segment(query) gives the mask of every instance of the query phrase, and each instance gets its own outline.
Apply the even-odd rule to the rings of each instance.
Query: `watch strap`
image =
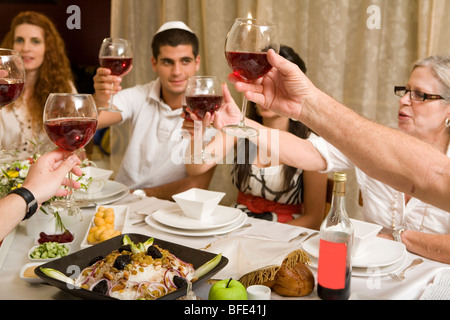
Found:
[[[401,233],[406,229],[401,228],[400,229],[396,229],[394,230],[392,235],[393,235],[395,241],[400,242],[402,242],[401,235]]]
[[[27,205],[27,211],[25,216],[23,220],[27,220],[28,219],[37,211],[38,207],[38,203],[35,197],[34,196],[28,189],[21,187],[22,188],[17,188],[11,191],[9,194],[16,194],[22,197],[25,201]]]

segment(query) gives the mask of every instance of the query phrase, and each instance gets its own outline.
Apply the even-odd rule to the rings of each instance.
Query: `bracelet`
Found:
[[[16,194],[22,197],[25,201],[27,205],[27,211],[25,216],[23,220],[27,220],[28,219],[37,211],[38,207],[38,203],[34,196],[28,189],[21,187],[22,188],[17,188],[8,193],[11,194]]]

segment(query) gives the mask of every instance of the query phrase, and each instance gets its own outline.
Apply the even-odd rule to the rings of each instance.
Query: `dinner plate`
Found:
[[[225,234],[235,230],[240,227],[245,223],[247,219],[247,215],[241,211],[241,214],[237,221],[229,225],[222,227],[212,229],[202,230],[189,230],[185,229],[173,228],[163,224],[161,224],[154,219],[152,214],[145,218],[145,222],[150,226],[158,230],[166,232],[172,234],[185,236],[196,237],[211,236]]]
[[[229,225],[236,221],[241,217],[242,211],[235,208],[218,205],[211,215],[207,218],[202,220],[194,219],[185,216],[181,208],[175,204],[175,205],[161,209],[153,213],[152,216],[156,221],[169,227],[190,230],[205,230],[217,228]]]
[[[108,180],[102,190],[96,193],[88,194],[82,191],[76,191],[74,194],[74,198],[77,200],[88,200],[93,201],[97,203],[106,199],[111,198],[120,194],[122,194],[126,191],[129,192],[128,187],[116,181]]]
[[[391,265],[402,259],[406,251],[406,247],[403,243],[381,238],[375,237],[368,246],[364,253],[356,256],[352,258],[352,266],[365,268],[370,267],[381,267]],[[320,237],[313,237],[302,244],[303,249],[313,257],[318,258],[319,252]]]
[[[79,272],[83,269],[88,266],[90,261],[97,257],[107,255],[121,246],[123,242],[123,236],[121,235],[96,245],[80,250],[62,258],[43,264],[41,268],[51,268],[59,271],[72,278],[77,275],[75,271]],[[214,258],[216,254],[184,246],[155,238],[153,243],[167,250],[181,260],[192,264],[195,269]],[[95,300],[117,300],[117,299],[87,290],[69,285],[65,282],[46,275],[38,268],[34,271],[39,277],[51,285],[74,296],[84,299]],[[206,281],[222,269],[228,264],[228,259],[223,255],[218,265],[197,280],[192,283],[193,292]],[[186,294],[186,288],[184,287],[159,298],[158,300],[173,300]],[[145,242],[149,237],[148,235],[134,234],[127,234],[133,243]]]
[[[352,266],[352,276],[359,277],[387,276],[389,272],[390,273],[395,273],[401,270],[404,266],[407,259],[407,255],[405,251],[401,259],[394,263],[386,266],[376,267],[358,267]],[[310,267],[317,269],[318,265],[318,259],[310,256],[310,260],[311,262]]]

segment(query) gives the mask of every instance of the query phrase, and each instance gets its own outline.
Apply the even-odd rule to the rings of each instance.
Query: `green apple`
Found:
[[[212,286],[209,292],[209,300],[247,300],[247,295],[246,288],[239,281],[231,279],[225,279],[217,282]]]

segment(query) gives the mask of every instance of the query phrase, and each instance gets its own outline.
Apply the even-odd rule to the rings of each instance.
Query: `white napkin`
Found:
[[[232,278],[238,280],[244,275],[248,273],[265,267],[280,266],[285,258],[292,252],[299,248],[290,243],[278,241],[256,236],[246,235],[239,235],[241,236],[227,237],[223,238],[212,243],[206,250],[217,254],[222,253],[222,255],[229,259],[227,266],[216,274],[213,278],[220,279]]]

